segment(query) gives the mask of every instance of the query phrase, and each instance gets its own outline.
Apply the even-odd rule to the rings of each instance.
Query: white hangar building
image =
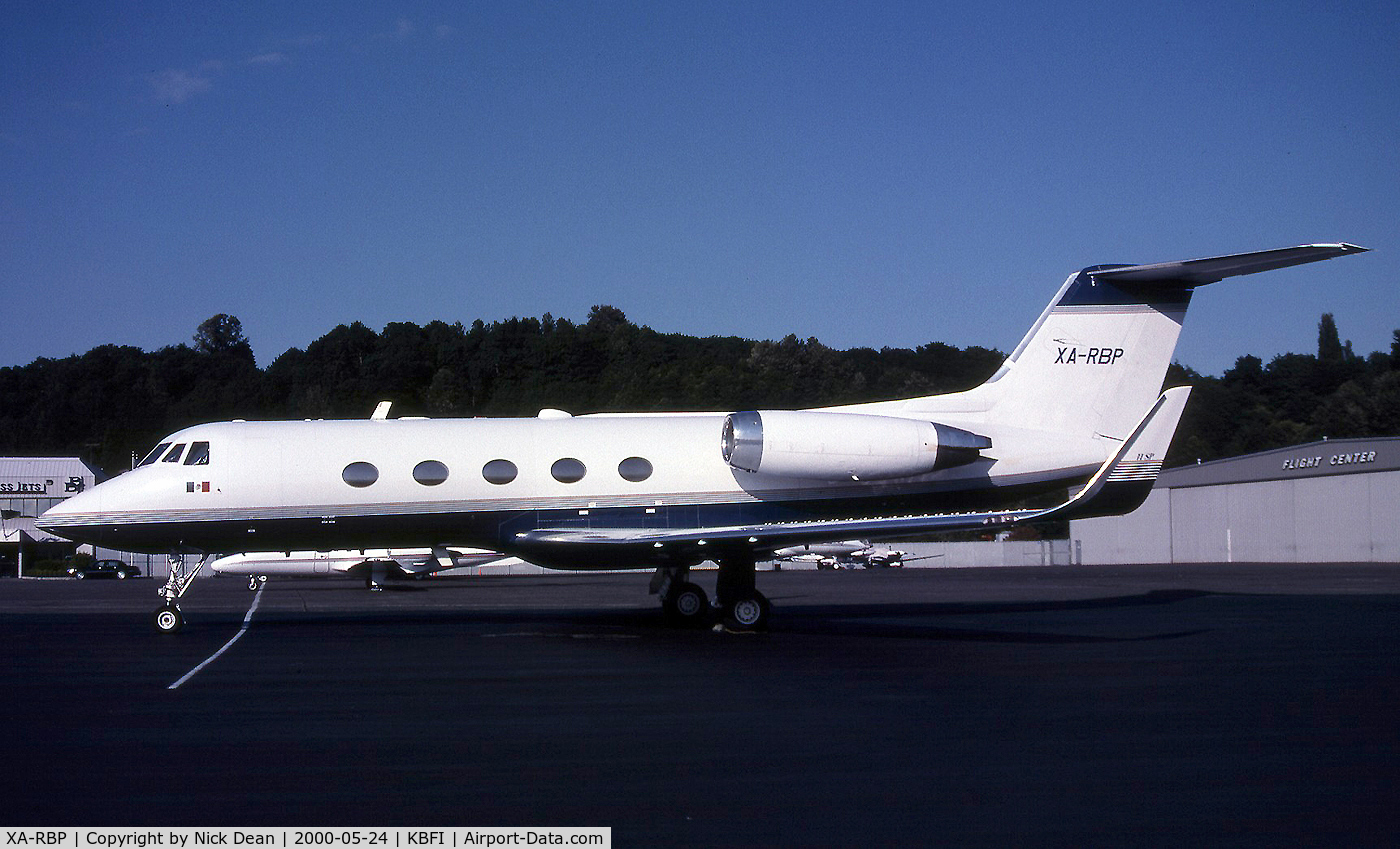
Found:
[[[1128,516],[1072,521],[1070,533],[1077,561],[1087,564],[1265,562],[1400,562],[1400,438],[1330,440],[1163,471],[1144,505]]]
[[[0,458],[0,557],[15,561],[24,549],[24,556],[47,556],[71,554],[76,547],[72,542],[35,528],[35,519],[52,506],[71,496],[94,486],[100,477],[95,470],[80,459],[69,457]]]

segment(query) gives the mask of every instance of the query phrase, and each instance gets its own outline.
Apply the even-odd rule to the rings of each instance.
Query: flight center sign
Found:
[[[1158,484],[1167,488],[1184,488],[1216,485],[1400,472],[1400,437],[1371,437],[1327,440],[1199,464],[1178,467],[1162,472]]]
[[[1376,462],[1377,456],[1377,451],[1357,451],[1336,453],[1329,455],[1320,454],[1308,456],[1297,456],[1285,458],[1282,462],[1282,471],[1310,470],[1315,469],[1321,470],[1328,467],[1349,466],[1359,464],[1371,464]]]

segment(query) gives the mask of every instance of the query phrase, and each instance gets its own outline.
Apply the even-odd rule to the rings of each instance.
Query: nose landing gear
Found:
[[[179,600],[187,591],[193,580],[212,555],[206,554],[191,568],[187,566],[185,555],[181,553],[172,553],[169,557],[169,577],[159,591],[164,603],[155,612],[152,619],[154,627],[161,633],[176,633],[184,626],[184,619],[179,607]]]

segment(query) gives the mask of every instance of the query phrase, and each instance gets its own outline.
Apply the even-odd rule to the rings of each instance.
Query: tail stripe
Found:
[[[1155,481],[1162,469],[1163,461],[1122,461],[1106,478],[1106,482],[1145,481]]]
[[[1052,314],[1098,315],[1136,315],[1154,313],[1161,313],[1179,319],[1185,315],[1186,311],[1185,307],[1177,308],[1160,308],[1145,304],[1133,305],[1100,305],[1078,304],[1061,304],[1054,307]]]

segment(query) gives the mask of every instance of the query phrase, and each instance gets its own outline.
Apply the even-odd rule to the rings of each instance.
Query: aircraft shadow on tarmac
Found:
[[[820,632],[835,635],[952,641],[1049,644],[1133,642],[1182,638],[1202,633],[1201,629],[1175,631],[1148,635],[1112,636],[990,628],[951,627],[939,621],[943,617],[989,616],[1086,611],[1108,611],[1130,608],[1170,605],[1214,595],[1210,592],[1182,589],[1178,590],[1155,590],[1140,594],[1084,599],[990,602],[944,602],[855,605],[829,605],[784,609],[783,630],[791,632]]]
[[[1081,599],[990,602],[916,602],[785,605],[781,596],[773,596],[776,613],[770,635],[912,639],[934,641],[1055,644],[1135,642],[1184,638],[1205,632],[1201,629],[1121,636],[998,628],[953,627],[941,620],[950,617],[986,616],[990,620],[1019,614],[1089,612],[1168,606],[1220,594],[1188,589],[1167,589],[1129,595]],[[677,634],[705,634],[709,632],[669,627],[660,612],[653,609],[539,608],[525,605],[487,610],[443,609],[332,611],[282,611],[259,613],[262,627],[305,624],[318,622],[362,625],[461,624],[464,628],[495,627],[520,627],[539,634],[624,633],[657,637],[661,631]],[[1098,630],[1116,630],[1100,624]]]

